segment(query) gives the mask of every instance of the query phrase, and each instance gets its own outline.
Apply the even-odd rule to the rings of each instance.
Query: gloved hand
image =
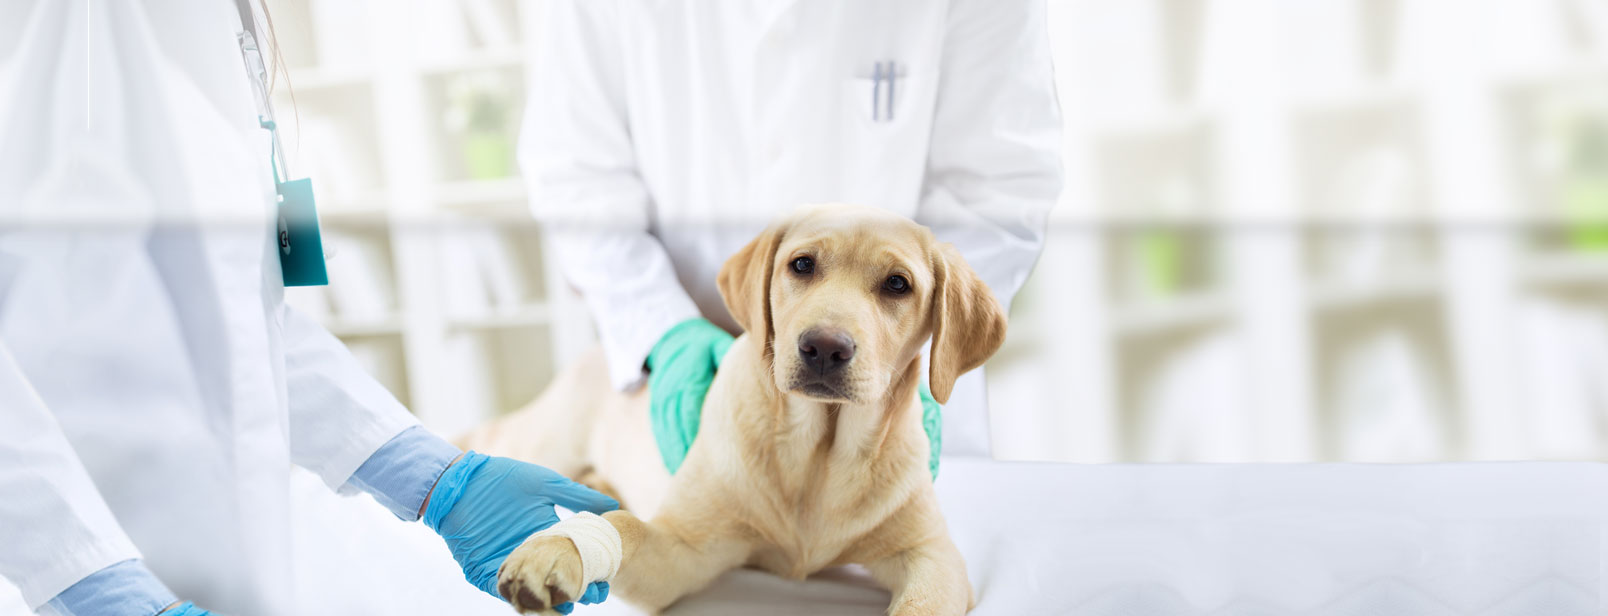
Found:
[[[933,479],[936,480],[938,474],[942,437],[942,407],[933,397],[927,384],[923,382],[918,386],[919,398],[923,408],[922,424],[929,441],[929,469]]]
[[[501,598],[496,588],[498,572],[506,557],[531,535],[558,522],[554,504],[575,511],[587,511],[599,514],[619,508],[615,500],[575,482],[547,468],[510,459],[488,456],[470,451],[449,467],[438,480],[425,507],[423,521],[444,538],[452,554],[462,568],[468,581],[487,593]],[[608,593],[607,582],[591,584],[578,600],[587,604],[604,601]],[[573,602],[553,607],[561,613],[568,614],[573,608]]]
[[[167,609],[159,613],[159,616],[217,616],[212,612],[200,609],[190,602],[183,602],[183,603]]]
[[[735,338],[704,318],[694,318],[680,323],[666,332],[648,355],[651,424],[662,458],[673,475],[682,463],[699,429],[702,406],[719,364]]]

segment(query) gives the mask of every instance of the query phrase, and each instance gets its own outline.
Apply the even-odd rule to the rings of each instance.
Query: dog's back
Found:
[[[560,372],[538,398],[522,408],[490,422],[457,439],[458,447],[487,454],[509,457],[545,466],[615,497],[626,508],[650,518],[662,502],[671,478],[660,459],[649,422],[647,388],[626,395],[615,391],[609,385],[606,361],[600,348],[587,352]]]

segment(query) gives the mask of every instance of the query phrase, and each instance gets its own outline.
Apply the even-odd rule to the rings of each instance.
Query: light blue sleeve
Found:
[[[384,444],[361,465],[348,481],[348,485],[368,493],[401,519],[411,521],[417,520],[419,511],[437,480],[452,462],[462,454],[461,450],[420,426],[413,426],[403,431]]]
[[[152,616],[177,601],[177,597],[137,558],[113,564],[80,580],[40,607],[39,613],[46,616]]]

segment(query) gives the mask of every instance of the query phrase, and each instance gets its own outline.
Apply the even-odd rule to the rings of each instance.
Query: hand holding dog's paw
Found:
[[[463,569],[467,580],[487,593],[513,599],[519,593],[499,592],[500,573],[505,566],[504,556],[517,553],[533,534],[560,522],[553,506],[558,505],[577,512],[604,512],[618,508],[618,502],[542,467],[504,458],[496,458],[470,452],[443,473],[429,499],[422,519],[441,535]],[[600,602],[607,597],[607,584],[585,585],[579,566],[567,580],[574,583],[554,586],[565,591],[559,602],[555,593],[547,593],[545,584],[531,584],[530,597],[543,599],[541,608],[533,601],[526,601],[527,609],[549,609],[568,614],[571,598],[586,603]],[[568,539],[557,537],[561,542],[570,543]]]
[[[551,607],[562,613],[569,612],[568,602],[584,588],[588,591],[579,599],[584,603],[600,601],[607,595],[607,583],[618,571],[624,554],[621,534],[608,520],[589,512],[581,512],[531,536],[510,553],[498,571],[497,586],[499,594],[522,612],[546,610]]]
[[[498,593],[521,613],[548,613],[554,607],[570,602],[580,595],[583,587],[583,570],[580,553],[571,539],[561,536],[534,536],[510,554],[498,573]]]

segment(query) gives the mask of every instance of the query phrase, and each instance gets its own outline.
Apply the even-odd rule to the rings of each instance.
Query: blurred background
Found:
[[[988,365],[995,457],[1079,462],[1416,461],[1603,458],[1608,455],[1608,0],[1049,0],[1049,24],[1064,115],[1067,188],[1051,220],[1045,254],[1014,305],[1007,345]],[[275,91],[294,174],[315,178],[331,252],[331,287],[291,289],[291,302],[321,317],[395,394],[433,428],[453,434],[529,402],[567,357],[593,343],[586,311],[557,278],[526,204],[514,154],[531,64],[543,8],[539,0],[407,0],[413,11],[377,0],[269,0],[286,71]]]

